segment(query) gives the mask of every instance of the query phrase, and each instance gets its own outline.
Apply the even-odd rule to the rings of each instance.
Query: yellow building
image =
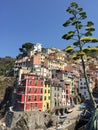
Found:
[[[50,82],[46,80],[44,86],[44,94],[43,107],[43,111],[51,110],[50,109]]]

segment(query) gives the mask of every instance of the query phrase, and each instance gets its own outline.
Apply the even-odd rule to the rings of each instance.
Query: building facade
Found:
[[[43,95],[44,89],[43,91],[44,87],[44,81],[43,77],[40,77],[36,75],[32,74],[22,74],[21,78],[21,82],[19,86],[17,88],[18,104],[18,106],[19,106],[21,110],[26,111],[31,111],[37,109],[42,110],[43,108]]]

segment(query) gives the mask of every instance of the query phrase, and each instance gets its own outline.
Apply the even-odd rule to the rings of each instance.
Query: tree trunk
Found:
[[[93,97],[92,92],[91,92],[89,83],[86,71],[85,66],[84,60],[82,55],[81,57],[82,63],[82,64],[84,75],[85,80],[87,87],[90,98],[91,99],[94,106],[95,108],[96,106],[96,104]]]

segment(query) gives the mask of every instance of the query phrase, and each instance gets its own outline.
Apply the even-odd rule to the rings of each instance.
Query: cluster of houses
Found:
[[[78,60],[76,65],[67,60],[67,56],[65,52],[62,50],[55,48],[42,48],[42,46],[40,43],[36,43],[28,53],[28,56],[17,59],[15,63],[15,75],[17,78],[17,87],[16,91],[17,95],[17,102],[20,110],[27,111],[31,111],[37,109],[43,111],[54,110],[58,108],[70,107],[79,102],[82,98],[87,99],[89,99],[89,95],[88,91],[86,87],[85,78],[84,78],[82,69],[81,62],[82,61]],[[89,80],[91,91],[95,88],[98,80],[98,63],[95,59],[91,59],[94,61],[90,62],[92,63],[86,62],[86,67],[87,73]]]

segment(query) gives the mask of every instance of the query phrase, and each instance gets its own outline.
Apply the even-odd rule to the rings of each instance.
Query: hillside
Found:
[[[8,76],[13,76],[13,69],[15,61],[15,58],[14,58],[7,56],[3,58],[0,58],[0,77],[1,75]]]
[[[11,56],[7,56],[3,58],[0,58],[0,100],[3,98],[6,88],[10,86],[13,86],[14,81],[13,74],[14,76],[13,66],[14,68],[15,58],[9,57]]]
[[[8,77],[0,76],[0,100],[2,100],[5,93],[6,88],[10,86],[13,86],[15,79],[14,77]]]

